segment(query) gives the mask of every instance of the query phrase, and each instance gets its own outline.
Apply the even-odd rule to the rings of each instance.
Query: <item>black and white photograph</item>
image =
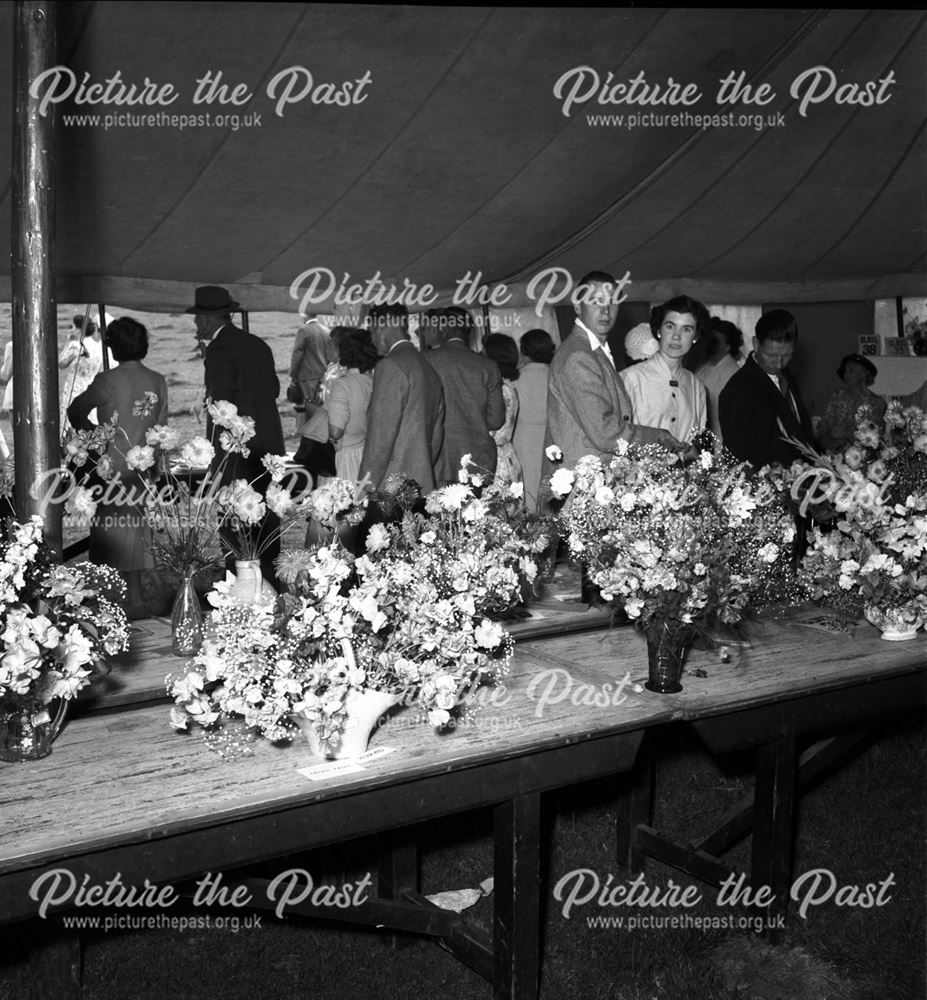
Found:
[[[0,333],[0,1000],[410,1000],[916,1000],[927,993],[927,17],[925,9],[480,6],[110,0],[3,0],[0,8]]]

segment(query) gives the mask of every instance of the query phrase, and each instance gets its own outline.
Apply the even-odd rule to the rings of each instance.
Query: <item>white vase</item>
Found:
[[[882,639],[889,641],[902,641],[914,639],[923,622],[914,608],[893,608],[885,609],[869,606],[864,609],[865,618],[882,632]]]
[[[313,754],[321,758],[339,759],[359,756],[366,751],[370,736],[382,715],[400,701],[401,695],[373,689],[352,689],[348,693],[345,700],[346,719],[341,733],[328,740],[322,741],[314,724],[310,719],[296,714],[292,716],[294,722],[303,733]],[[351,671],[357,666],[352,644],[346,637],[341,642],[342,653]]]
[[[341,733],[324,742],[319,739],[318,731],[308,719],[293,717],[296,723],[302,731],[314,756],[340,761],[346,757],[357,757],[366,752],[370,737],[384,712],[388,712],[399,700],[399,695],[384,691],[375,691],[369,688],[359,690],[352,688],[349,692],[344,704],[346,716]]]
[[[267,603],[274,600],[276,596],[276,591],[262,576],[259,560],[235,560],[235,582],[232,587],[232,592],[239,604],[246,605]]]
[[[399,702],[399,694],[370,689],[350,689],[345,701],[346,718],[343,730],[330,740],[322,741],[315,726],[306,718],[294,716],[294,721],[304,734],[313,755],[320,758],[337,759],[357,757],[366,752],[370,737],[382,715]]]

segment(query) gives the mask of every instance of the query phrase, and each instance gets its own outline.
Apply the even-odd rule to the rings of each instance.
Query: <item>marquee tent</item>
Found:
[[[712,302],[829,301],[927,294],[926,14],[899,10],[570,9],[394,7],[299,4],[74,2],[59,5],[57,69],[33,84],[55,121],[58,301],[103,301],[117,306],[173,311],[189,305],[196,283],[222,283],[252,309],[296,309],[290,285],[316,267],[327,284],[364,282],[379,274],[384,283],[450,290],[467,274],[508,286],[510,305],[524,304],[526,282],[553,266],[577,275],[595,266],[630,275],[637,300],[686,291]],[[13,4],[0,5],[0,171],[0,240],[10,245]],[[10,297],[9,264],[0,269],[0,297]],[[317,312],[331,307],[330,298],[312,302]]]

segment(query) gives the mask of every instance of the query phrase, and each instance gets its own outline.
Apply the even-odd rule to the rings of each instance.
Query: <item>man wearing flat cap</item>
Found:
[[[234,403],[239,414],[255,419],[255,435],[248,444],[249,456],[231,455],[222,473],[222,483],[228,483],[236,479],[246,479],[263,495],[269,483],[269,477],[261,462],[263,455],[284,453],[284,440],[277,402],[280,390],[273,353],[267,344],[258,337],[235,326],[230,315],[240,307],[231,297],[227,289],[216,286],[201,286],[196,289],[194,306],[186,311],[195,316],[197,339],[204,353],[206,397],[214,402],[222,400]],[[261,558],[262,574],[272,583],[276,578],[272,561],[279,555],[280,546],[278,538],[268,546]],[[265,532],[273,531],[280,522],[269,512],[261,529]],[[217,438],[213,443],[216,449],[213,469],[217,467],[224,454]],[[207,416],[207,436],[212,440],[213,426],[211,417]]]

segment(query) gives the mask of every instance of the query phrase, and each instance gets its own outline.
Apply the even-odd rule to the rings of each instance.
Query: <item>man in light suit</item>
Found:
[[[439,344],[427,354],[427,360],[439,376],[444,390],[445,413],[443,445],[435,467],[435,477],[438,487],[457,482],[462,455],[470,454],[476,471],[494,474],[497,462],[497,448],[491,432],[501,427],[505,420],[505,406],[502,393],[502,381],[498,364],[470,349],[473,330],[472,319],[467,311],[458,307],[450,307],[433,320]]]
[[[547,413],[546,445],[556,445],[562,450],[562,467],[573,468],[582,456],[594,454],[606,462],[615,454],[619,438],[637,444],[657,443],[673,451],[685,451],[687,447],[666,430],[633,424],[630,401],[618,375],[607,342],[607,336],[617,318],[618,306],[615,300],[619,287],[614,278],[603,272],[595,271],[584,276],[577,287],[581,297],[575,326],[556,352],[550,367]],[[555,468],[545,454],[542,483]]]
[[[400,305],[384,305],[370,310],[371,334],[381,359],[374,370],[373,389],[367,416],[367,432],[360,470],[361,480],[365,477],[373,489],[380,489],[390,474],[415,479],[424,495],[435,489],[434,465],[441,449],[445,411],[441,382],[434,370],[408,339],[406,307]]]
[[[246,479],[263,495],[271,480],[260,460],[267,454],[283,455],[285,451],[282,427],[277,404],[280,388],[273,353],[265,341],[231,324],[231,313],[240,307],[231,298],[227,289],[216,286],[201,286],[196,289],[194,306],[186,311],[195,315],[197,342],[207,344],[204,352],[206,397],[214,402],[224,400],[235,404],[240,415],[251,417],[255,422],[255,435],[247,444],[249,456],[231,455],[221,474],[221,483],[226,484],[236,479]],[[276,580],[273,561],[281,552],[278,538],[269,544],[261,558],[262,574],[272,583]],[[213,419],[207,415],[206,433],[216,449],[212,471],[216,470],[224,455],[217,435],[213,441]],[[259,529],[265,535],[279,528],[279,520],[269,512]],[[223,528],[223,538],[231,539],[232,535]],[[226,566],[233,569],[233,559],[230,555]]]
[[[814,446],[813,426],[788,366],[793,355],[798,335],[797,321],[787,310],[777,309],[762,314],[756,325],[752,352],[741,368],[731,377],[720,394],[718,406],[723,443],[739,461],[749,462],[756,470],[766,465],[788,466],[802,454],[782,438],[784,434]]]

